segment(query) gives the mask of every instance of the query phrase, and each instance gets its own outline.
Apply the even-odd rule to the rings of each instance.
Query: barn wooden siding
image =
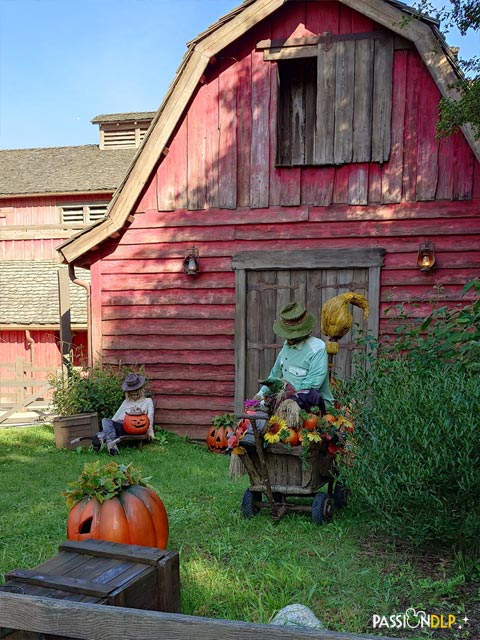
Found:
[[[377,25],[345,7],[330,2],[289,4],[211,64],[206,83],[199,89],[169,145],[169,152],[146,189],[130,226],[120,239],[105,244],[92,267],[94,332],[94,351],[113,363],[144,365],[157,401],[157,422],[165,428],[202,439],[213,415],[233,409],[235,282],[231,256],[240,251],[385,247],[386,251],[380,290],[380,333],[391,333],[392,305],[419,300],[407,309],[412,317],[426,314],[433,300],[458,303],[463,283],[480,274],[480,168],[461,133],[441,142],[435,139],[436,105],[440,95],[419,56],[411,49],[395,50],[391,159],[383,164],[365,163],[331,167],[274,168],[276,120],[276,65],[263,60],[263,53],[254,49],[261,39],[289,37],[300,22],[313,33],[376,30]],[[415,267],[419,242],[427,238],[435,243],[438,270],[423,274]],[[192,278],[181,272],[184,251],[194,244],[200,251],[200,274]]]

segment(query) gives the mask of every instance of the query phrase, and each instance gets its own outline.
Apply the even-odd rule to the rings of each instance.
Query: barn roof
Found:
[[[156,112],[128,112],[126,113],[104,114],[97,115],[91,120],[92,124],[108,123],[115,122],[122,122],[148,121],[153,119]]]
[[[38,261],[6,260],[0,262],[0,289],[2,293],[2,311],[1,324],[13,327],[24,326],[58,326],[59,322],[58,310],[59,306],[57,271],[68,268],[52,260],[46,261]],[[87,322],[86,301],[86,290],[82,287],[69,282],[72,324],[85,327]],[[90,272],[83,269],[76,269],[76,274],[79,279],[90,282]]]
[[[97,145],[7,150],[0,150],[0,197],[19,195],[99,192],[103,191],[112,192],[118,187],[126,173],[137,150],[135,148],[129,149],[100,150]]]
[[[90,250],[109,237],[115,237],[125,224],[159,159],[166,150],[169,139],[188,104],[209,63],[219,52],[242,36],[290,0],[245,0],[242,4],[223,17],[187,44],[187,50],[152,124],[140,150],[123,181],[113,196],[107,217],[99,224],[73,236],[58,247],[61,259],[67,262],[75,262]],[[442,96],[454,96],[452,86],[458,79],[458,68],[448,46],[439,31],[437,21],[417,13],[411,8],[397,0],[337,0],[413,43],[431,74]],[[475,155],[480,161],[480,141],[476,140],[471,126],[464,126],[463,132]],[[416,15],[418,19],[405,20],[406,16]]]

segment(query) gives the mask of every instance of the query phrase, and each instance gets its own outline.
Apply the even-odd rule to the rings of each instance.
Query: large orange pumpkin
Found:
[[[130,414],[126,413],[123,423],[123,428],[126,433],[132,435],[141,435],[145,434],[148,430],[150,422],[148,416],[145,414]]]
[[[127,544],[155,547],[165,549],[168,540],[169,530],[168,517],[163,503],[159,496],[150,488],[138,485],[134,485],[125,489],[118,496],[110,498],[101,503],[95,498],[86,497],[74,505],[70,511],[67,522],[67,539],[81,541],[89,538]]]

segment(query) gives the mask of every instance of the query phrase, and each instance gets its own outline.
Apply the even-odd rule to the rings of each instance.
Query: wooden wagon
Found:
[[[250,479],[250,486],[245,492],[242,499],[242,513],[247,518],[251,518],[263,508],[270,508],[274,519],[279,519],[288,511],[309,512],[314,523],[319,525],[331,520],[333,506],[340,507],[346,504],[347,490],[337,479],[336,455],[329,452],[330,440],[323,438],[321,442],[309,444],[307,448],[300,446],[293,447],[283,444],[270,444],[264,448],[257,424],[257,420],[263,420],[265,416],[261,414],[241,416],[251,421],[254,439],[250,446],[243,441],[245,452],[242,456],[242,461]],[[327,491],[321,491],[325,486]]]

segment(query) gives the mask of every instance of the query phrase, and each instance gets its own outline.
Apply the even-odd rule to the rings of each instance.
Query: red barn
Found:
[[[431,18],[405,20],[411,13],[401,2],[377,0],[247,0],[190,43],[187,52],[141,148],[112,201],[106,220],[65,242],[58,248],[63,261],[91,269],[92,349],[107,362],[144,365],[157,399],[157,421],[165,428],[202,439],[213,415],[237,407],[257,390],[258,378],[267,374],[279,347],[271,328],[279,309],[290,300],[304,301],[318,316],[324,300],[348,289],[362,293],[369,298],[371,313],[366,327],[374,335],[391,332],[388,308],[397,303],[420,302],[407,308],[412,317],[424,314],[435,299],[452,305],[459,301],[464,282],[480,274],[480,145],[468,127],[444,140],[436,139],[437,104],[457,78],[455,59]],[[431,243],[436,258],[435,269],[423,271],[416,264],[420,244]],[[342,375],[348,375],[353,344],[348,336],[341,341],[337,364]],[[198,253],[199,273],[191,275],[183,270],[190,253]]]

